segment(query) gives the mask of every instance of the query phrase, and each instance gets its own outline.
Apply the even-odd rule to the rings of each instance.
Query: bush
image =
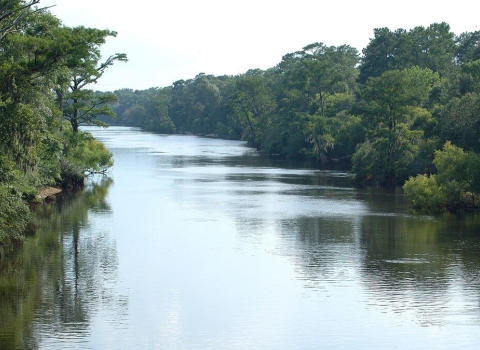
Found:
[[[113,164],[113,154],[107,150],[103,143],[100,142],[93,138],[92,134],[85,132],[72,132],[70,129],[65,132],[65,145],[63,153],[62,166],[62,177],[75,175],[76,176],[82,177],[86,175],[97,173],[105,173]]]
[[[439,208],[443,206],[445,202],[445,195],[439,186],[435,175],[427,176],[429,175],[418,175],[415,177],[410,177],[403,186],[406,198],[411,202],[412,207],[420,209],[430,209]]]
[[[406,195],[413,207],[429,209],[438,208],[446,208],[450,210],[456,210],[471,207],[478,207],[477,199],[480,195],[480,185],[478,180],[480,177],[480,156],[472,152],[465,152],[460,148],[447,141],[442,150],[435,151],[435,156],[433,162],[437,169],[437,174],[429,177],[426,175],[418,175],[409,179],[403,186]]]
[[[31,214],[30,210],[19,194],[16,194],[8,185],[0,185],[0,208],[3,208],[0,212],[0,244],[7,248],[16,243],[22,242],[24,238],[24,234],[31,219]]]

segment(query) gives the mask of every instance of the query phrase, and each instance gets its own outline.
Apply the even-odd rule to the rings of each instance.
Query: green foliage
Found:
[[[118,53],[110,56],[105,60],[101,62],[100,46],[104,44],[108,37],[114,37],[118,34],[114,31],[91,28],[80,26],[73,28],[60,27],[58,33],[67,49],[63,58],[64,70],[57,78],[55,90],[59,107],[63,112],[64,118],[70,122],[74,132],[77,132],[81,123],[92,125],[102,126],[106,124],[97,118],[104,116],[116,117],[110,106],[118,101],[117,97],[112,93],[96,94],[91,90],[85,88],[90,84],[95,84],[103,75],[106,69],[113,65],[116,61],[127,62],[126,54]]]
[[[480,31],[476,31],[474,32],[466,32],[461,34],[456,38],[457,50],[456,56],[457,60],[460,64],[464,64],[468,62],[475,61],[480,59]]]
[[[429,69],[422,69],[418,67],[413,67],[405,70],[393,70],[385,72],[379,77],[373,78],[369,78],[362,91],[362,95],[363,113],[367,118],[372,127],[376,127],[382,124],[390,129],[395,129],[398,123],[410,123],[408,116],[410,116],[412,107],[426,107],[431,89],[440,81],[438,75]]]
[[[328,158],[327,156],[328,152],[334,148],[337,131],[340,127],[340,121],[335,118],[329,118],[318,115],[310,116],[305,114],[305,127],[304,131],[305,135],[305,139],[311,146],[311,148],[305,150],[306,155],[324,164],[328,163]]]
[[[265,77],[261,73],[257,72],[254,74],[248,74],[236,79],[235,92],[232,96],[229,105],[230,113],[238,120],[244,131],[243,138],[249,141],[250,144],[258,148],[265,138],[265,134],[268,130],[271,119],[271,115],[275,108],[275,102],[272,94],[266,83]]]
[[[113,164],[112,155],[89,134],[75,133],[67,127],[62,134],[63,117],[69,120],[73,129],[78,130],[78,124],[105,125],[99,118],[114,115],[109,106],[118,100],[112,93],[96,93],[85,88],[88,84],[95,83],[114,62],[127,60],[125,54],[115,54],[102,61],[100,55],[100,46],[104,44],[107,37],[116,36],[114,31],[81,27],[71,28],[66,27],[46,9],[37,9],[38,0],[23,1],[19,0],[1,1],[0,10],[0,244],[6,246],[22,241],[24,232],[31,217],[26,201],[35,203],[38,192],[42,187],[59,183],[82,182],[85,174],[104,172]],[[55,101],[52,91],[56,93],[57,101]]]
[[[361,145],[353,156],[352,163],[353,170],[357,182],[362,184],[395,186],[404,182],[410,176],[415,174],[412,165],[419,151],[419,145],[422,135],[422,131],[409,130],[405,124],[399,124],[396,131],[386,128],[376,130],[375,136]]]
[[[456,145],[468,151],[480,152],[480,94],[476,93],[469,93],[459,98],[452,98],[439,115],[438,130],[444,140],[449,140]]]
[[[480,185],[478,180],[480,177],[480,156],[472,152],[464,152],[464,150],[454,145],[450,142],[446,142],[442,150],[435,151],[434,164],[438,171],[437,175],[419,175],[415,177],[411,177],[404,185],[405,194],[414,208],[446,208],[454,210],[471,207],[476,207],[480,204],[478,200],[480,196]]]
[[[478,181],[480,173],[480,158],[476,153],[466,152],[461,148],[454,145],[450,142],[446,142],[442,150],[435,151],[435,157],[433,163],[438,170],[438,178],[440,183],[445,184],[454,181],[458,184],[460,190],[465,192],[470,191],[478,191]]]
[[[305,47],[300,51],[285,55],[278,67],[279,80],[283,86],[283,98],[280,105],[285,109],[294,109],[300,112],[307,112],[311,114],[318,114],[325,116],[329,95],[344,94],[344,98],[356,91],[356,80],[358,73],[356,67],[358,63],[358,52],[352,47],[345,45],[337,47],[332,46],[328,47],[322,43],[314,43]]]
[[[414,208],[423,209],[437,209],[442,207],[445,202],[445,193],[438,184],[435,174],[430,176],[422,174],[414,177],[410,177],[408,181],[406,181],[403,187],[406,197]]]
[[[61,159],[62,173],[62,178],[69,178],[74,177],[83,178],[84,174],[88,175],[98,173],[105,173],[113,164],[113,157],[112,153],[108,151],[102,143],[93,138],[91,134],[87,132],[74,132],[68,129],[64,131],[64,139],[63,158]]]
[[[476,59],[478,60],[466,62],[461,68],[462,75],[461,80],[462,78],[461,85],[462,83],[461,92],[464,93],[473,92],[480,93],[480,59]]]
[[[384,73],[391,70],[402,70],[417,66],[421,68],[427,68],[444,76],[448,75],[454,67],[454,59],[457,52],[454,35],[450,30],[449,24],[443,23],[435,23],[426,28],[421,26],[416,27],[409,31],[402,29],[398,29],[392,32],[389,28],[378,28],[374,30],[374,37],[363,51],[363,55],[359,78],[360,82],[364,83],[371,77],[379,77]]]
[[[7,185],[0,184],[0,244],[9,249],[13,244],[23,242],[24,236],[27,226],[31,219],[31,214],[28,207],[20,195],[16,193],[14,189]]]
[[[118,101],[117,97],[112,93],[104,93],[96,94],[91,90],[83,90],[77,89],[65,95],[66,99],[63,110],[64,118],[70,122],[73,130],[78,131],[80,124],[100,126],[105,127],[109,125],[99,119],[100,116],[108,116],[115,119],[115,114],[110,106]]]
[[[385,72],[379,77],[369,78],[362,91],[361,111],[368,125],[367,139],[371,140],[358,150],[358,154],[353,156],[353,168],[358,182],[369,184],[395,185],[402,184],[411,175],[415,175],[415,161],[418,155],[423,134],[422,125],[428,126],[428,121],[431,116],[426,107],[431,89],[440,81],[438,75],[429,69],[422,69],[418,67],[414,67],[404,70],[393,70]]]

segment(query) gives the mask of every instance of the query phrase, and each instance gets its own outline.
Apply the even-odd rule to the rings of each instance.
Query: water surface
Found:
[[[29,239],[23,251],[0,265],[0,348],[79,349],[375,349],[478,348],[480,337],[480,218],[477,214],[458,216],[446,214],[438,215],[411,212],[399,193],[377,190],[360,190],[353,188],[349,174],[322,171],[279,160],[267,160],[241,142],[182,135],[157,135],[122,126],[92,131],[115,155],[115,165],[108,178],[90,181],[84,193],[38,210],[38,233]]]

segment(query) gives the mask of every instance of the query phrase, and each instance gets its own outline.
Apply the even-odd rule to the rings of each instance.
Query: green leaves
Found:
[[[301,92],[296,97],[303,99],[296,104],[302,106],[300,111],[312,114],[319,112],[322,116],[325,115],[325,104],[326,96],[331,94],[342,93],[351,94],[355,89],[355,80],[357,76],[358,52],[352,47],[345,45],[337,47],[332,46],[328,47],[321,43],[314,43],[302,48],[304,49],[293,54],[285,55],[279,66],[283,71],[285,87]]]
[[[61,21],[44,9],[33,7],[41,1],[7,0],[0,3],[0,243],[9,243],[20,240],[29,218],[28,208],[22,200],[33,200],[40,186],[51,185],[73,174],[78,180],[83,182],[84,173],[103,172],[112,165],[112,156],[100,143],[85,135],[75,137],[71,135],[72,131],[66,128],[66,135],[60,132],[65,114],[77,132],[79,124],[106,125],[97,118],[101,116],[115,116],[109,105],[118,101],[113,93],[97,94],[85,88],[88,84],[97,82],[106,69],[118,61],[126,61],[126,54],[115,54],[102,61],[99,50],[108,37],[116,36],[116,32],[82,27],[69,28],[62,26]],[[56,105],[52,91],[56,92],[58,99]]]
[[[359,149],[360,153],[353,158],[357,181],[368,183],[375,183],[395,185],[403,183],[414,170],[414,161],[419,151],[419,145],[425,131],[418,128],[422,119],[427,119],[431,115],[426,109],[431,89],[440,81],[439,75],[428,69],[422,69],[418,67],[413,67],[405,70],[392,70],[385,72],[380,76],[369,78],[362,92],[362,112],[369,126],[368,135],[370,141],[369,145]]]
[[[440,113],[438,126],[438,130],[445,140],[449,140],[458,146],[463,148],[468,151],[480,152],[480,95],[476,93],[470,93],[458,98],[452,98],[443,111]]]
[[[433,162],[439,172],[435,176],[419,175],[408,180],[403,187],[406,195],[413,207],[430,209],[441,208],[447,208],[453,210],[479,206],[480,190],[480,156],[472,152],[465,152],[460,148],[447,141],[441,150],[435,151],[435,157]]]
[[[0,242],[2,246],[10,248],[12,244],[22,242],[24,238],[24,233],[31,218],[31,214],[29,208],[24,202],[20,195],[12,192],[10,187],[0,183]]]
[[[426,28],[421,26],[416,27],[409,31],[402,29],[398,29],[393,32],[387,28],[378,28],[374,30],[374,37],[363,51],[363,55],[359,79],[361,83],[365,83],[370,77],[378,77],[390,70],[402,70],[417,66],[421,68],[428,68],[442,76],[446,76],[454,67],[454,61],[457,50],[455,44],[454,35],[450,30],[449,24],[443,23],[435,23]]]
[[[266,84],[266,79],[261,75],[246,75],[241,77],[237,78],[235,88],[235,93],[233,94],[229,104],[230,111],[240,122],[243,127],[244,132],[243,137],[250,142],[250,144],[258,148],[265,138],[265,134],[271,122],[272,113],[276,105],[272,93]]]
[[[78,131],[79,125],[82,124],[100,126],[108,126],[105,122],[98,120],[98,117],[103,116],[108,116],[114,118],[115,114],[110,106],[114,103],[118,101],[117,97],[112,93],[96,93],[91,90],[80,90],[78,89],[66,95],[66,101],[64,107],[64,118],[70,122],[74,131]]]
[[[440,81],[438,74],[428,69],[422,69],[418,67],[413,67],[405,70],[393,70],[385,72],[379,77],[373,78],[369,78],[362,92],[362,101],[364,108],[364,114],[373,126],[382,124],[390,129],[394,129],[398,123],[411,123],[408,117],[412,107],[426,107],[431,89]]]
[[[104,173],[113,165],[113,156],[102,143],[94,139],[92,135],[86,132],[74,132],[71,130],[66,130],[64,133],[64,144],[62,161],[62,172],[69,176],[75,175],[81,177],[85,174]]]
[[[127,58],[125,54],[119,53],[109,56],[105,61],[101,61],[100,48],[109,36],[115,37],[117,33],[113,31],[90,28],[81,26],[73,28],[63,27],[57,29],[56,33],[59,41],[61,40],[63,53],[61,61],[65,69],[61,70],[56,81],[57,85],[55,89],[58,98],[59,108],[63,110],[63,116],[71,123],[73,130],[77,133],[80,123],[91,125],[106,126],[104,122],[97,120],[101,116],[116,116],[110,108],[111,104],[117,102],[117,98],[112,93],[104,94],[94,94],[93,90],[84,89],[88,85],[97,82],[102,76],[107,68],[111,66],[117,61],[126,62]]]
[[[446,197],[444,192],[438,184],[436,175],[429,175],[422,174],[414,177],[410,177],[403,187],[406,197],[410,202],[413,208],[424,209],[437,209],[445,205]]]

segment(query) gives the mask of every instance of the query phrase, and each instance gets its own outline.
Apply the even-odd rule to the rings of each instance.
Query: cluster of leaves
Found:
[[[170,87],[140,91],[126,89],[114,92],[120,97],[116,109],[119,124],[132,125],[155,131],[169,133],[175,132],[209,135],[246,140],[260,151],[273,155],[314,160],[322,167],[328,169],[340,168],[353,170],[358,184],[395,186],[418,174],[433,174],[441,171],[433,161],[435,152],[448,141],[468,152],[480,153],[480,32],[470,32],[454,35],[447,23],[435,23],[427,27],[419,26],[410,30],[381,28],[375,29],[373,37],[361,55],[353,48],[347,45],[337,47],[314,43],[297,52],[286,54],[278,65],[267,70],[252,70],[237,76],[215,76],[200,74],[192,80],[174,82]]]
[[[435,151],[434,164],[437,168],[439,172],[429,175],[423,174],[412,177],[403,185],[405,194],[415,208],[437,209],[444,208],[451,210],[455,210],[467,208],[477,208],[480,204],[480,159],[480,155],[474,152],[466,152],[461,148],[454,145],[448,141],[445,144],[442,150]]]
[[[66,185],[69,180],[81,181],[87,173],[102,172],[113,164],[112,157],[102,144],[95,140],[90,135],[79,130],[79,124],[104,125],[96,119],[101,115],[115,116],[109,105],[117,101],[113,94],[99,94],[89,90],[87,85],[96,82],[108,67],[116,61],[126,61],[125,54],[115,54],[101,62],[100,47],[109,36],[115,36],[116,32],[82,27],[71,28],[63,26],[60,20],[51,14],[47,8],[38,8],[40,0],[0,0],[0,244],[8,246],[20,240],[30,219],[27,201],[34,201],[40,188],[49,185]]]

